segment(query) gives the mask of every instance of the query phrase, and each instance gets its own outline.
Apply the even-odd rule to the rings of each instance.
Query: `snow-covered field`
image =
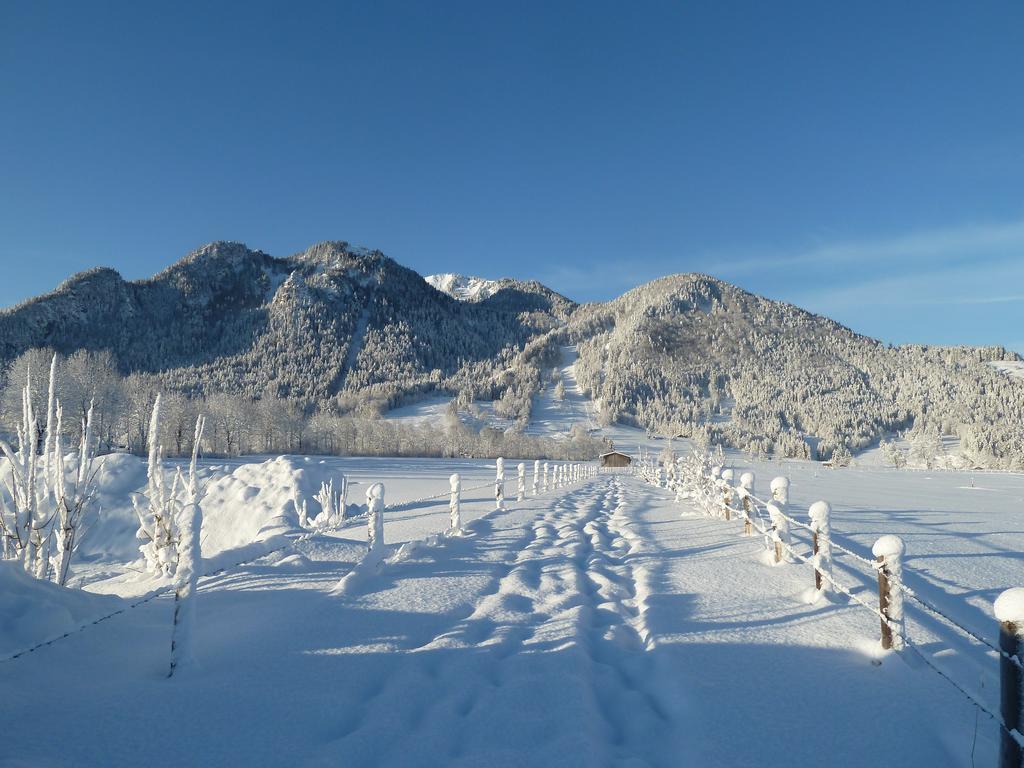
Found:
[[[916,648],[897,655],[879,651],[877,617],[847,600],[807,602],[813,575],[805,565],[770,565],[761,538],[741,536],[741,524],[705,518],[661,490],[626,474],[604,475],[495,510],[490,487],[464,494],[465,537],[438,536],[448,525],[447,499],[402,504],[447,490],[449,473],[459,471],[466,489],[493,480],[493,465],[483,461],[285,458],[207,463],[202,470],[208,486],[204,552],[214,556],[204,570],[230,566],[200,581],[195,646],[197,665],[166,679],[172,599],[167,592],[129,608],[157,586],[132,570],[128,523],[114,496],[145,480],[141,462],[121,456],[103,486],[109,508],[79,571],[86,590],[65,590],[27,578],[8,564],[0,573],[0,706],[5,722],[60,722],[59,737],[4,739],[0,765],[487,765],[742,765],[961,766],[994,764],[998,733],[994,722],[925,662],[932,663],[992,710],[998,706],[997,657],[947,624],[908,603],[908,628]],[[915,592],[985,639],[995,639],[991,602],[1002,589],[1022,584],[1024,476],[1003,473],[921,473],[876,468],[825,470],[810,462],[754,463],[759,491],[777,473],[792,478],[790,513],[803,519],[808,505],[821,497],[833,503],[833,539],[866,557],[876,537],[893,532],[906,540],[905,580]],[[365,552],[365,521],[357,517],[338,530],[303,538],[294,525],[291,499],[341,472],[351,478],[350,504],[375,480],[386,485],[388,562],[341,595],[332,591]],[[875,600],[874,576],[838,552],[835,575],[866,601]],[[124,612],[15,659],[15,652],[121,608]],[[507,491],[514,498],[514,463],[509,463]],[[747,470],[744,458],[730,454],[729,463]]]

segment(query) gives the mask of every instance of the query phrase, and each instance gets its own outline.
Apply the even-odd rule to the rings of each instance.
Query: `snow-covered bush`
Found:
[[[31,370],[27,374],[27,382],[22,391],[22,418],[17,430],[18,450],[14,450],[5,441],[0,441],[0,451],[6,459],[0,492],[0,531],[3,559],[20,559],[25,569],[39,578],[51,578],[62,586],[67,582],[72,557],[78,544],[83,522],[94,503],[96,466],[94,467],[95,443],[92,431],[93,409],[89,406],[82,421],[79,451],[68,468],[63,445],[64,425],[62,404],[56,394],[58,357],[54,355],[50,362],[45,429],[42,434],[42,456],[39,455],[39,426],[33,407]],[[55,546],[56,556],[50,553]]]
[[[345,513],[348,487],[348,479],[342,474],[340,484],[340,490],[335,493],[334,479],[323,482],[315,498],[320,507],[321,511],[312,521],[312,526],[318,529],[333,528],[339,526]]]
[[[304,529],[310,527],[310,523],[308,515],[308,504],[306,499],[301,499],[297,497],[293,499],[293,505],[295,509],[298,520],[299,526]]]
[[[161,398],[158,394],[153,404],[148,433],[149,457],[147,467],[147,486],[144,494],[133,494],[131,498],[140,526],[136,534],[141,543],[140,549],[149,572],[165,576],[173,575],[177,565],[177,549],[178,535],[177,526],[178,494],[181,477],[180,471],[176,472],[168,489],[163,464],[163,450],[160,440],[160,412]]]
[[[196,474],[199,444],[206,422],[204,416],[197,417],[188,480],[183,477],[180,468],[176,468],[169,484],[167,479],[163,462],[163,450],[161,442],[161,398],[158,394],[153,404],[147,437],[149,452],[146,490],[141,494],[133,494],[130,498],[140,524],[136,536],[142,543],[139,548],[149,573],[166,577],[174,576],[178,567],[182,540],[180,527],[186,505],[199,504]]]
[[[905,452],[893,441],[882,440],[879,445],[880,451],[886,462],[890,464],[897,469],[903,468],[907,462],[907,457]]]

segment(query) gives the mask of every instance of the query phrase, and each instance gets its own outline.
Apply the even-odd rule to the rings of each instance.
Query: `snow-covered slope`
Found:
[[[994,368],[1002,372],[1011,377],[1019,379],[1024,379],[1024,362],[1020,361],[994,361],[989,364]]]
[[[424,278],[430,285],[456,299],[463,301],[479,301],[491,296],[501,289],[499,281],[489,280],[482,278],[451,273],[428,275]]]

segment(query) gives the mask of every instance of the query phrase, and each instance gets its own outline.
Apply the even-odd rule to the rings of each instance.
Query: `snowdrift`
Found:
[[[55,638],[116,610],[125,603],[121,598],[108,595],[97,595],[75,589],[68,589],[33,577],[26,573],[19,562],[0,561],[0,657]]]
[[[283,535],[299,529],[294,500],[307,499],[312,517],[320,511],[313,498],[322,481],[338,477],[338,471],[310,458],[282,456],[259,463],[247,463],[234,466],[218,464],[201,467],[199,475],[206,492],[202,502],[204,517],[202,530],[203,568],[207,571],[258,555],[283,543]],[[131,496],[144,490],[146,483],[146,461],[138,457],[125,454],[111,454],[99,458],[96,482],[96,505],[85,521],[85,529],[72,567],[90,564],[97,573],[111,574],[108,566],[116,567],[139,561],[138,520],[131,504]]]

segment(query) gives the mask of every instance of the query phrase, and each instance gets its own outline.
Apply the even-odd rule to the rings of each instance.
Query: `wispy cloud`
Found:
[[[769,253],[740,255],[732,259],[716,257],[715,261],[722,270],[731,274],[753,273],[773,269],[803,266],[827,267],[880,265],[887,268],[919,266],[928,268],[951,262],[1004,260],[1024,256],[1024,220],[1006,222],[981,223],[903,233],[888,237],[831,243],[819,243],[789,254]]]
[[[946,303],[965,304],[999,304],[1024,302],[1024,295],[1015,295],[1013,296],[977,297],[966,297],[948,300]]]
[[[703,272],[737,283],[758,293],[797,300],[834,292],[834,299],[882,301],[891,287],[891,299],[902,303],[985,304],[1024,302],[1024,294],[1006,293],[1008,273],[1019,275],[1024,286],[1024,274],[1018,265],[1024,262],[1024,219],[1005,222],[977,223],[901,233],[886,237],[830,242],[819,241],[784,251],[742,248],[700,253],[625,253],[619,258],[597,259],[588,266],[553,264],[535,277],[574,298],[606,299],[657,277],[679,272]],[[989,275],[992,284],[983,284],[979,277]],[[967,276],[968,284],[954,279]],[[927,283],[927,294],[920,289]]]

